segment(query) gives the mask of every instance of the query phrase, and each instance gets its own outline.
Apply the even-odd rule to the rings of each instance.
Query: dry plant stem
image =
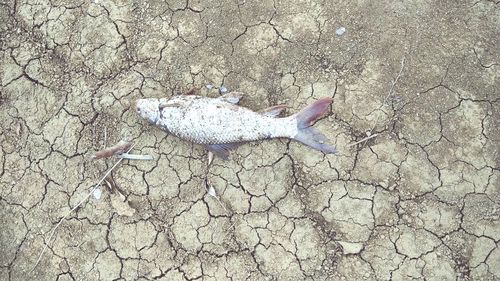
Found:
[[[373,134],[373,135],[363,138],[363,139],[356,142],[348,145],[349,147],[352,146],[353,146],[366,141],[379,135],[377,134]]]
[[[401,61],[401,65],[400,70],[396,78],[392,81],[390,91],[389,89],[389,93],[384,100],[383,104],[382,106],[386,104],[388,99],[391,97],[394,91],[394,88],[396,84],[400,78],[402,74],[403,73],[406,56],[404,56]]]
[[[127,141],[122,141],[111,147],[103,149],[103,150],[96,152],[92,159],[97,160],[97,159],[106,158],[110,157],[118,153],[120,153],[126,151],[131,145],[131,143]]]
[[[215,198],[224,210],[228,213],[229,213],[227,209],[223,203],[218,196],[213,197]]]
[[[405,54],[401,60],[400,66],[400,70],[398,74],[395,79],[391,82],[391,86],[388,94],[384,99],[383,103],[382,104],[378,109],[379,110],[386,105],[388,100],[392,95],[394,91],[395,86],[399,80],[403,72],[405,64],[406,56]],[[378,124],[379,118],[381,116],[377,116],[374,127],[369,131],[370,135]],[[362,140],[365,141],[377,135],[378,134],[374,134],[374,135],[368,137]],[[349,145],[351,146],[359,143],[357,141],[356,143]],[[364,146],[367,143],[363,143],[363,148]]]
[[[235,228],[236,223],[240,220],[240,218],[236,218],[234,222],[224,231],[228,232],[222,237],[221,241],[224,242],[226,239],[231,233],[229,232],[234,226]],[[222,244],[217,245],[220,247],[222,247]]]
[[[45,245],[36,262],[30,272],[32,272],[36,267],[39,263],[51,240],[57,229],[68,216],[82,204],[93,194],[94,190],[98,188],[105,180],[112,171],[112,170],[118,166],[123,159],[119,159],[105,174],[99,181],[82,200],[76,205],[64,216],[60,219],[60,220],[52,230],[47,241],[46,241]],[[135,145],[136,144],[132,144],[128,150],[127,152],[131,151]]]
[[[107,179],[105,179],[104,182],[108,188],[109,192],[112,193],[114,192],[114,190],[113,186],[109,180]]]

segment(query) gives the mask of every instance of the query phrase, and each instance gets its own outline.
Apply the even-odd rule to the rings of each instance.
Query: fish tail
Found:
[[[294,139],[312,148],[327,154],[337,153],[335,147],[331,146],[325,142],[329,140],[324,135],[312,127],[313,122],[323,115],[333,101],[333,98],[323,98],[318,100],[307,106],[298,113],[294,115],[297,121],[297,126],[298,132]]]

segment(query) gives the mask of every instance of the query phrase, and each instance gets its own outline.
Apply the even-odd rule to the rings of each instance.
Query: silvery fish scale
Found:
[[[223,99],[209,98],[198,96],[191,95],[187,96],[178,96],[169,100],[163,99],[159,99],[159,118],[155,124],[181,138],[200,144],[219,144],[252,141],[264,139],[281,137],[292,138],[297,134],[297,122],[293,117],[283,118],[274,118],[228,102]]]

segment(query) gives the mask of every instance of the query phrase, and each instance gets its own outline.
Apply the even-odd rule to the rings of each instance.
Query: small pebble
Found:
[[[97,188],[93,191],[93,195],[96,200],[99,200],[101,197],[102,193],[100,189],[101,188]]]
[[[221,93],[223,93],[227,92],[227,88],[225,86],[221,86],[219,89],[220,94]]]
[[[206,87],[209,91],[210,90],[213,88],[213,85],[209,84],[207,84]]]
[[[344,27],[339,27],[336,31],[336,35],[338,36],[342,36],[346,31],[346,28]]]

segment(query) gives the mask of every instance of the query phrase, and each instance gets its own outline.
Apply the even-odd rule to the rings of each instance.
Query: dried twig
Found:
[[[225,230],[227,231],[231,230],[234,226],[235,228],[236,223],[238,222],[239,218],[234,219],[236,220]],[[226,234],[223,239],[224,240],[228,235],[229,234]]]
[[[384,98],[384,100],[382,104],[377,110],[378,110],[382,109],[386,104],[387,106],[387,102],[392,95],[393,95],[395,86],[399,80],[402,75],[404,68],[406,59],[406,55],[401,59],[400,66],[401,64],[400,69],[398,74],[395,79],[391,81],[391,87],[390,87],[388,95]],[[363,147],[366,142],[366,141],[378,135],[379,134],[374,134],[372,135],[373,130],[375,129],[378,124],[378,123],[380,116],[379,114],[376,119],[375,124],[372,129],[370,129],[367,133],[368,136],[362,140],[355,143],[349,145],[349,146],[353,146],[362,142],[364,142]]]
[[[366,141],[377,136],[378,136],[378,134],[374,134],[372,135],[371,135],[362,139],[363,140],[360,140],[354,143],[352,143],[346,146],[349,146],[347,147],[353,146]]]
[[[30,273],[34,270],[39,263],[51,240],[57,229],[68,216],[82,204],[90,197],[93,193],[105,180],[112,171],[113,169],[117,167],[119,163],[124,159],[122,158],[123,159],[118,159],[118,161],[109,169],[99,181],[82,200],[76,205],[65,215],[64,215],[52,230],[46,243],[35,264],[31,270]],[[130,144],[128,149],[127,152],[131,151],[135,145],[136,144]]]
[[[225,230],[229,233],[227,233],[222,237],[221,241],[224,242],[227,237],[228,236],[230,235],[229,231],[234,227],[235,227],[236,224],[239,220],[239,218],[234,219],[236,220]]]
[[[397,76],[391,83],[391,87],[388,94],[384,100],[383,105],[387,104],[387,100],[391,97],[394,91],[395,86],[399,80],[403,72],[406,58],[406,56],[402,56],[404,57],[401,60],[401,65],[400,70]]]
[[[116,154],[119,154],[124,152],[131,147],[132,143],[127,141],[120,141],[115,145],[97,152],[95,154],[92,158],[92,159],[96,159],[107,158],[112,156]]]
[[[104,182],[108,189],[110,193],[113,193],[115,189],[114,186],[113,182],[112,184],[112,179],[111,179],[107,177],[108,178],[104,179]]]

